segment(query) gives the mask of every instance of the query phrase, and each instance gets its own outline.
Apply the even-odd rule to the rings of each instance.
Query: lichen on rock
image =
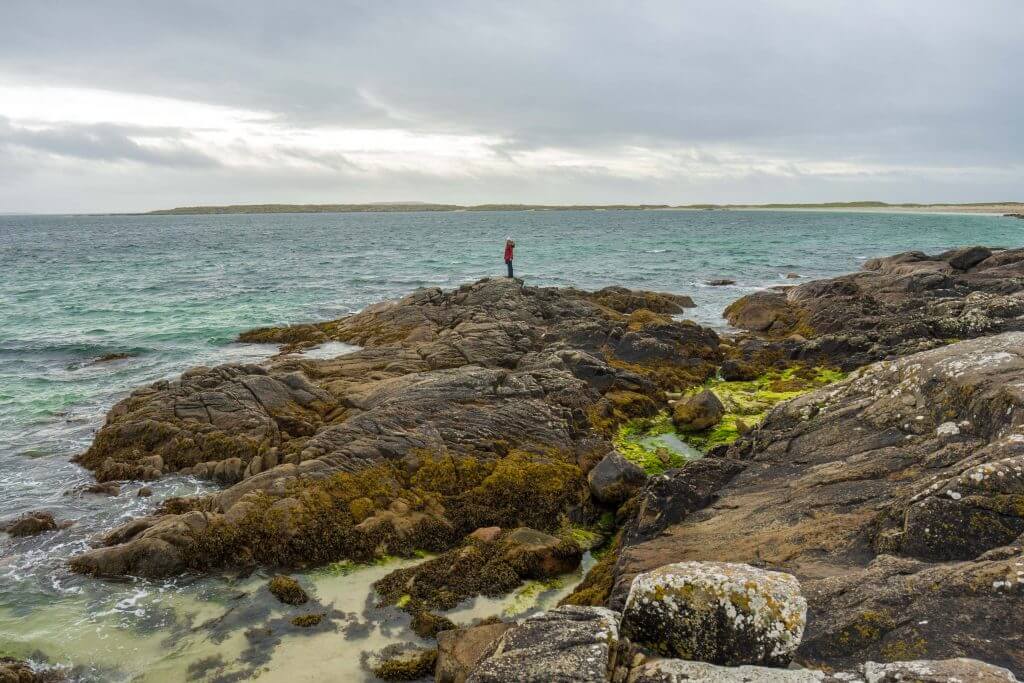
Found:
[[[800,643],[805,625],[807,604],[800,591],[800,585],[793,576],[733,563],[683,562],[665,566],[635,577],[623,612],[622,629],[623,635],[664,655],[725,665],[756,664],[783,666],[789,662]]]

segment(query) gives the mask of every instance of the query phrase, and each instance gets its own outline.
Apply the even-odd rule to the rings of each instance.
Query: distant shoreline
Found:
[[[666,211],[675,210],[702,211],[758,210],[765,211],[825,211],[933,213],[988,214],[999,215],[1024,212],[1024,202],[967,203],[963,204],[925,204],[907,203],[893,204],[866,201],[811,204],[696,204],[675,206],[666,204],[562,205],[495,204],[467,205],[418,203],[346,204],[266,204],[180,207],[126,215],[205,215],[303,213],[428,212],[551,211],[601,211],[646,210]]]

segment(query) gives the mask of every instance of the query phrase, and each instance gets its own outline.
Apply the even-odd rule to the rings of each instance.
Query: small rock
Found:
[[[92,363],[96,364],[109,362],[131,358],[138,354],[123,352],[114,352],[112,353],[108,353],[93,360]]]
[[[416,680],[430,676],[434,671],[437,658],[437,649],[409,648],[401,648],[396,650],[388,649],[381,653],[371,665],[371,669],[374,675],[383,680]]]
[[[81,490],[86,493],[111,496],[118,496],[121,492],[121,486],[115,482],[103,482],[89,485],[82,488]]]
[[[588,474],[588,480],[592,496],[601,503],[612,506],[618,506],[634,495],[645,483],[647,476],[643,470],[614,451],[605,456]]]
[[[52,514],[44,511],[33,511],[7,523],[1,529],[15,537],[23,537],[32,536],[49,531],[56,530],[58,526]]]
[[[578,566],[582,557],[582,552],[578,544],[526,527],[520,527],[509,533],[503,542],[507,547],[503,556],[504,560],[515,569],[519,576],[537,579],[548,578],[572,571]]]
[[[455,629],[456,625],[449,619],[442,615],[435,614],[426,610],[421,610],[415,614],[410,625],[411,630],[422,638],[435,638],[441,632]]]
[[[489,527],[481,527],[469,534],[468,538],[479,541],[486,542],[492,542],[498,539],[502,531],[501,527],[495,526]]]
[[[153,494],[153,490],[149,487],[143,487],[138,490],[137,497],[151,497]]]
[[[684,398],[677,402],[673,408],[673,421],[677,428],[684,431],[702,431],[718,424],[721,420],[725,412],[724,406],[715,394],[709,390],[703,390],[696,395]]]
[[[63,679],[35,672],[26,662],[9,657],[0,657],[0,683],[43,683],[46,681],[54,682]]]
[[[664,655],[730,666],[745,664],[785,666],[800,643],[805,625],[807,605],[796,579],[788,574],[762,570],[743,564],[708,562],[683,562],[664,566],[636,577],[632,584],[622,619],[623,635]]]
[[[746,363],[734,360],[725,360],[720,367],[719,373],[722,379],[726,381],[749,381],[755,379],[759,374],[755,368]]]
[[[298,582],[294,579],[288,576],[282,575],[277,575],[269,582],[268,587],[270,591],[277,599],[283,603],[293,605],[301,605],[308,601],[308,595]]]
[[[794,272],[788,272],[785,277],[788,279],[800,279],[801,277],[800,275]]]
[[[719,279],[713,279],[706,282],[707,285],[712,286],[727,286],[736,284],[735,280],[724,278]]]
[[[291,623],[295,626],[303,628],[310,628],[319,625],[327,614],[322,613],[312,613],[310,614],[300,615],[291,619]]]

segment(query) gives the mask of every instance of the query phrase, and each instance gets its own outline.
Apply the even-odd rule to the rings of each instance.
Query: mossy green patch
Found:
[[[525,613],[537,606],[541,596],[545,593],[564,587],[570,578],[563,576],[545,580],[532,580],[527,582],[514,593],[502,611],[504,617],[515,617]]]
[[[845,373],[830,367],[797,365],[781,370],[771,370],[750,381],[726,381],[714,378],[695,391],[711,389],[727,409],[719,424],[703,432],[687,434],[684,440],[704,452],[720,445],[728,445],[737,439],[743,431],[742,426],[752,428],[760,424],[775,405],[845,378]]]
[[[660,474],[669,469],[681,466],[691,458],[679,449],[672,448],[669,443],[660,442],[657,437],[676,434],[675,428],[668,413],[663,411],[649,418],[631,420],[619,426],[612,439],[614,447],[621,455],[641,468],[649,474]]]
[[[690,390],[686,395],[692,395],[707,389],[713,391],[727,410],[717,425],[701,432],[681,433],[676,430],[668,413],[663,411],[651,417],[631,420],[619,426],[612,440],[616,448],[623,456],[650,474],[660,474],[669,469],[682,466],[695,457],[684,448],[672,447],[673,438],[700,451],[705,452],[718,446],[732,444],[746,429],[757,427],[776,404],[845,378],[845,373],[829,367],[795,365],[782,370],[771,370],[752,380],[744,381],[727,381],[716,378]]]
[[[575,542],[581,549],[585,551],[593,549],[601,545],[606,538],[599,525],[597,528],[590,528],[566,523],[560,528],[557,535],[561,538]]]

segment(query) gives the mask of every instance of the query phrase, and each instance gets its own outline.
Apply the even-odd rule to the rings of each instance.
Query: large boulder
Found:
[[[465,683],[469,676],[485,658],[491,655],[496,647],[501,636],[515,625],[505,622],[497,622],[477,625],[472,627],[443,631],[437,634],[437,649],[438,653],[435,674],[435,683]]]
[[[725,413],[725,407],[712,390],[703,390],[696,394],[679,399],[673,407],[673,421],[676,427],[682,431],[693,432],[706,430],[718,424]]]
[[[704,562],[683,562],[665,566],[635,578],[623,614],[622,635],[665,655],[725,665],[760,664],[783,666],[787,664],[801,641],[805,624],[807,606],[796,579],[789,574],[767,571],[741,564]]]
[[[619,505],[634,495],[643,485],[647,479],[647,474],[639,467],[625,458],[617,452],[613,451],[604,457],[588,474],[588,480],[592,496],[598,501],[606,505],[615,506]]]
[[[902,683],[911,681],[919,683],[1014,683],[1018,680],[1009,670],[965,657],[945,660],[919,660],[888,663],[879,663],[869,662],[864,665],[863,670],[866,683]]]
[[[502,635],[492,655],[485,659],[467,679],[468,683],[506,683],[513,681],[520,683],[606,683],[615,665],[618,639],[618,615],[610,610],[598,607],[563,606],[521,621]]]

